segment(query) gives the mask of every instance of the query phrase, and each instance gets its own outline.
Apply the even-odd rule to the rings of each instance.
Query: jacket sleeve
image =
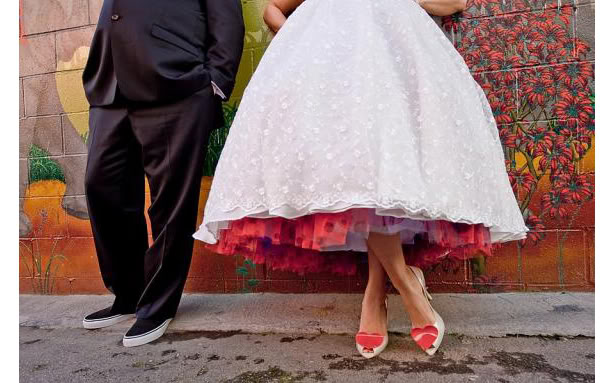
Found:
[[[223,94],[227,96],[232,93],[243,49],[245,28],[243,20],[241,0],[201,0],[205,3],[207,18],[206,67],[211,77],[211,81],[218,87]]]

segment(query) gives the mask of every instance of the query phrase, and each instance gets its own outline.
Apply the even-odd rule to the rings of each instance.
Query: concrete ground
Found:
[[[185,295],[178,313],[167,334],[152,344],[130,349],[121,346],[121,337],[130,325],[130,321],[102,330],[88,331],[80,328],[82,315],[112,302],[110,296],[21,296],[20,301],[20,382],[357,382],[594,382],[594,295],[585,293],[521,293],[483,295],[439,294],[434,296],[434,306],[447,322],[447,334],[437,355],[431,358],[423,354],[408,337],[409,323],[404,314],[398,296],[391,297],[391,338],[389,346],[381,356],[370,360],[361,359],[354,347],[353,334],[358,323],[360,295],[323,295],[257,294],[217,295]]]

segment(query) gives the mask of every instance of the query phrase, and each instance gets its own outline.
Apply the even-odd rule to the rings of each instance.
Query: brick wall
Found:
[[[469,0],[469,9],[460,15],[437,20],[465,59],[488,96],[499,124],[511,181],[532,234],[527,241],[503,245],[495,258],[442,264],[426,272],[428,282],[435,291],[482,292],[528,290],[594,290],[594,134],[593,111],[594,79],[594,0]],[[102,0],[20,0],[20,7],[20,271],[20,291],[24,293],[106,293],[98,269],[84,198],[83,180],[86,157],[85,141],[88,131],[87,104],[80,81]],[[193,262],[186,289],[193,292],[230,292],[253,291],[295,292],[361,292],[365,282],[365,270],[352,279],[322,274],[299,277],[290,273],[271,271],[262,266],[245,263],[241,257],[224,257],[208,253],[197,240]],[[271,38],[260,18],[265,0],[243,0],[247,35],[236,88],[224,109],[229,125],[242,93]],[[203,179],[199,221],[205,203],[216,159],[224,140],[224,131],[212,138]]]

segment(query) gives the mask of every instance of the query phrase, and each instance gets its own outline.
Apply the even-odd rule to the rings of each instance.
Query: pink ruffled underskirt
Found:
[[[445,259],[463,260],[478,255],[491,255],[492,246],[489,229],[481,224],[456,223],[443,220],[426,221],[377,215],[374,209],[359,208],[337,213],[317,213],[292,219],[278,217],[268,218],[252,218],[248,217],[229,222],[227,228],[219,230],[218,243],[205,245],[208,249],[216,253],[227,255],[241,255],[257,264],[266,264],[270,269],[291,271],[300,274],[316,272],[327,272],[344,275],[355,275],[360,258],[356,252],[367,252],[365,240],[370,232],[400,235],[407,264],[423,267],[434,265]]]

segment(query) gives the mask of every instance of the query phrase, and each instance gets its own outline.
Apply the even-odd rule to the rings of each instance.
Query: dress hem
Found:
[[[331,214],[336,213],[342,213],[352,209],[374,209],[377,215],[384,217],[390,216],[391,217],[424,221],[429,221],[444,220],[452,223],[477,224],[481,224],[489,229],[492,243],[501,243],[525,239],[529,230],[526,226],[520,231],[510,231],[502,229],[498,225],[465,218],[453,218],[446,214],[442,213],[426,216],[418,212],[428,210],[426,209],[417,209],[417,212],[410,212],[403,208],[394,209],[389,207],[385,207],[370,205],[353,204],[337,209],[310,208],[307,212],[300,214],[287,214],[291,210],[283,207],[275,209],[263,209],[249,212],[242,209],[239,215],[231,213],[229,213],[229,217],[224,218],[202,223],[197,231],[193,234],[193,238],[209,244],[217,244],[218,238],[216,232],[227,227],[227,223],[245,218],[257,218],[261,219],[280,218],[292,220],[301,217],[314,214],[323,213]],[[403,211],[405,214],[392,214],[391,212],[396,210]],[[211,229],[210,225],[215,225]]]

